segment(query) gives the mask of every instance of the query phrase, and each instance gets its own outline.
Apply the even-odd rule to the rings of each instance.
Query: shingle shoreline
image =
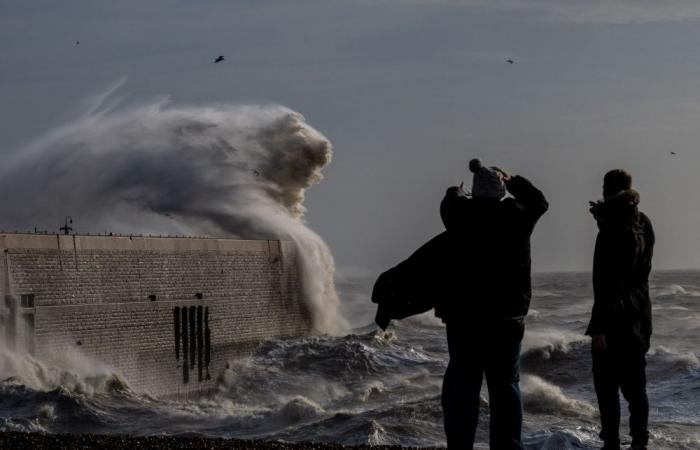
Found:
[[[217,450],[222,449],[235,450],[338,450],[342,449],[369,450],[410,449],[415,447],[385,446],[345,446],[336,444],[320,443],[286,443],[266,441],[227,439],[213,439],[197,437],[142,437],[91,435],[28,433],[19,432],[0,432],[0,449],[25,450],[58,449],[63,450],[95,450],[110,449],[119,450],[123,449],[127,450]],[[420,450],[428,450],[426,447]]]

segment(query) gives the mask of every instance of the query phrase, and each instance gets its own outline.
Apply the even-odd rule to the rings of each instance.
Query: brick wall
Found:
[[[186,395],[211,388],[228,361],[249,350],[263,339],[295,337],[309,333],[309,315],[303,304],[295,249],[292,243],[276,241],[246,241],[217,239],[23,235],[0,235],[0,247],[4,252],[0,265],[0,283],[4,289],[6,301],[16,312],[5,309],[5,322],[12,321],[12,340],[17,350],[32,351],[40,358],[48,360],[70,347],[111,366],[124,375],[133,388],[156,395]]]

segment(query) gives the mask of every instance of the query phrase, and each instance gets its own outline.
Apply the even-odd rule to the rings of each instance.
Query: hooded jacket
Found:
[[[440,297],[435,305],[436,315],[449,324],[450,320],[479,322],[491,319],[522,319],[528,312],[531,296],[531,264],[530,237],[538,220],[548,210],[548,203],[542,192],[522,176],[512,176],[506,184],[506,189],[513,197],[502,200],[476,197],[472,198],[460,194],[456,188],[449,188],[441,206],[441,216],[452,246],[449,293]]]
[[[630,188],[592,206],[591,210],[599,229],[595,247],[593,271],[594,304],[586,335],[604,335],[609,338],[623,340],[645,352],[649,349],[652,330],[652,314],[648,283],[651,267],[655,237],[651,222],[647,216],[638,210],[639,194]]]

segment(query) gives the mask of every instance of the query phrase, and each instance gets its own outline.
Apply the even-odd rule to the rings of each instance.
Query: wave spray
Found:
[[[107,104],[117,86],[97,98],[87,113],[74,122],[58,128],[5,159],[0,175],[0,226],[5,229],[25,229],[30,225],[54,230],[67,213],[76,218],[76,225],[86,231],[149,234],[221,235],[243,239],[281,239],[294,241],[299,250],[304,292],[315,332],[337,334],[348,328],[338,311],[338,297],[335,290],[333,258],[325,242],[305,224],[305,190],[322,179],[321,170],[331,161],[332,149],[329,140],[306,123],[302,115],[282,106],[245,106],[226,104],[207,106],[174,106],[166,100],[128,107]]]

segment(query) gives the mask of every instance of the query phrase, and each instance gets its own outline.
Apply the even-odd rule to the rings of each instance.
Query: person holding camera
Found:
[[[490,448],[500,450],[523,449],[521,437],[523,413],[519,382],[519,371],[521,344],[524,332],[524,318],[528,312],[531,295],[531,270],[530,237],[538,220],[548,210],[548,203],[541,191],[521,175],[512,176],[497,167],[485,167],[479,159],[473,159],[468,166],[474,175],[471,196],[460,187],[449,188],[441,204],[440,212],[450,240],[453,265],[448,294],[437,300],[435,307],[436,315],[445,322],[450,361],[443,381],[442,400],[448,449],[472,449],[478,422],[482,380],[485,374],[489,395],[490,423]],[[513,197],[505,198],[508,192]],[[453,258],[458,253],[462,258]]]

